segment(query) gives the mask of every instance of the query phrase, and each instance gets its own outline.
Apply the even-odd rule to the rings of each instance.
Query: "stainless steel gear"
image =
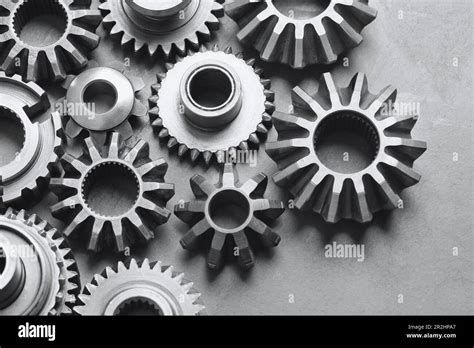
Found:
[[[187,49],[198,50],[200,42],[211,40],[211,33],[219,28],[219,18],[224,15],[222,4],[224,0],[174,0],[170,1],[134,0],[101,0],[100,9],[104,17],[103,22],[105,27],[110,31],[110,35],[119,39],[122,46],[131,45],[136,53],[145,47],[149,55],[162,54],[168,59],[175,54],[185,55]]]
[[[77,305],[74,309],[75,314],[86,315],[196,315],[202,314],[204,307],[199,300],[201,295],[193,287],[193,283],[184,279],[184,274],[175,272],[172,266],[163,266],[160,261],[151,263],[146,258],[142,263],[133,259],[127,264],[120,262],[116,268],[107,267],[101,274],[95,275],[91,283],[87,284],[79,297],[82,304]]]
[[[53,215],[69,223],[63,232],[67,237],[76,232],[90,234],[88,249],[97,252],[106,244],[115,244],[118,253],[124,251],[127,244],[132,245],[139,239],[147,241],[154,237],[153,229],[169,220],[170,213],[165,207],[167,202],[174,194],[174,185],[163,182],[168,167],[166,162],[162,159],[150,161],[148,144],[141,139],[132,149],[125,149],[117,133],[112,133],[110,144],[102,150],[94,145],[91,138],[85,138],[86,149],[82,157],[76,158],[66,153],[61,159],[65,172],[64,177],[51,179],[51,189],[57,194],[60,201],[51,208]]]
[[[330,73],[325,73],[320,81],[320,86],[316,95],[312,96],[297,86],[293,91],[293,103],[300,108],[295,115],[278,112],[274,114],[275,126],[279,135],[278,141],[267,144],[267,152],[278,164],[279,172],[274,175],[274,181],[281,186],[287,186],[295,198],[295,206],[299,209],[311,209],[320,214],[328,222],[334,223],[342,219],[352,219],[361,222],[367,222],[373,219],[373,213],[383,209],[392,209],[398,207],[400,202],[399,192],[405,188],[417,184],[421,177],[413,168],[413,162],[427,150],[426,142],[411,139],[411,132],[419,116],[410,113],[402,114],[395,112],[396,89],[391,86],[387,87],[377,95],[370,94],[366,76],[360,72],[354,77],[347,88],[337,88]],[[366,168],[353,173],[343,173],[330,168],[319,156],[317,150],[318,144],[333,131],[342,129],[360,135],[367,140],[373,160]]]
[[[166,141],[169,149],[178,149],[178,155],[182,157],[189,153],[192,162],[196,162],[201,156],[208,166],[214,156],[218,159],[222,159],[225,152],[238,149],[248,151],[250,146],[257,146],[271,127],[271,115],[275,108],[273,103],[274,94],[270,89],[270,81],[259,76],[261,69],[254,69],[255,59],[244,61],[241,54],[234,56],[230,48],[222,52],[215,46],[211,51],[203,47],[200,51],[181,60],[174,65],[168,64],[169,71],[165,74],[158,74],[159,83],[152,86],[153,94],[149,101],[150,107],[149,113],[154,128],[162,141]]]
[[[34,117],[48,109],[50,105],[47,95],[39,86],[32,82],[24,83],[18,74],[11,77],[6,76],[4,72],[0,72],[0,131],[2,140],[8,140],[12,146],[3,148],[0,160],[0,202],[6,205],[29,204],[36,199],[39,192],[47,186],[50,174],[62,153],[61,142],[61,123],[59,114],[53,113],[51,117],[42,123],[31,121]]]
[[[217,269],[222,265],[224,254],[230,246],[233,255],[238,257],[239,264],[246,269],[254,266],[254,256],[251,247],[251,237],[257,236],[256,243],[259,239],[265,247],[274,247],[278,245],[281,238],[262,220],[275,219],[281,215],[285,209],[283,202],[263,198],[268,180],[265,174],[261,173],[241,185],[234,165],[226,163],[224,167],[219,182],[215,185],[210,184],[205,178],[199,175],[193,176],[190,181],[192,190],[197,200],[189,202],[180,202],[175,207],[175,214],[183,221],[191,225],[191,229],[181,240],[181,245],[186,249],[192,248],[201,237],[211,234],[212,239],[207,260],[208,268]]]
[[[326,0],[322,1],[304,0],[258,0],[254,1],[242,0],[231,0],[225,6],[226,13],[240,24],[241,29],[237,36],[239,40],[254,47],[259,53],[261,58],[266,61],[279,62],[299,69],[314,64],[328,64],[336,62],[340,54],[359,45],[362,41],[361,31],[376,18],[377,11],[368,5],[368,0]]]
[[[19,73],[28,81],[44,79],[49,79],[54,81],[63,80],[68,72],[86,66],[88,61],[86,54],[97,46],[100,38],[95,34],[95,30],[100,23],[101,19],[99,10],[90,10],[90,0],[4,0],[0,5],[0,68],[5,71]],[[34,40],[24,35],[25,27],[38,20],[48,24],[48,28]]]
[[[0,215],[0,315],[60,315],[72,313],[72,307],[76,302],[76,297],[80,291],[80,286],[77,266],[70,249],[60,233],[35,215],[29,215],[23,210],[18,212],[9,208]]]

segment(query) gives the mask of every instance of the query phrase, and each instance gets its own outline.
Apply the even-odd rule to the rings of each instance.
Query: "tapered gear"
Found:
[[[265,138],[272,125],[271,115],[274,110],[274,94],[270,89],[270,80],[261,78],[261,70],[254,68],[255,59],[244,61],[241,54],[233,55],[230,48],[220,52],[217,44],[212,50],[208,50],[203,46],[199,52],[179,60],[175,65],[168,64],[168,73],[158,75],[158,84],[152,86],[153,94],[149,100],[150,108],[149,112],[153,127],[161,140],[166,142],[169,149],[176,149],[180,158],[189,154],[191,161],[196,163],[201,157],[208,166],[214,157],[221,163],[225,153],[237,150],[248,151],[250,147],[257,147]]]
[[[261,58],[266,61],[279,62],[298,69],[314,64],[330,64],[336,62],[340,54],[359,45],[362,41],[361,31],[376,18],[377,11],[368,5],[368,0],[333,0],[317,1],[261,0],[252,1],[244,0],[231,0],[226,5],[225,9],[227,14],[239,23],[241,29],[237,36],[239,40],[254,47],[259,53]]]
[[[88,62],[86,54],[98,45],[100,38],[94,33],[102,18],[99,11],[90,9],[90,0],[3,0],[0,6],[0,69],[13,73],[21,74],[26,81],[33,81],[46,79],[55,81],[59,81],[66,78],[67,73],[86,66]],[[42,37],[44,42],[30,42],[24,38],[22,34],[25,27],[31,22],[40,17],[48,18],[49,23],[55,23],[61,33],[55,37],[50,33],[45,33]]]
[[[184,279],[184,274],[175,272],[172,266],[164,266],[160,261],[150,263],[146,258],[142,263],[132,259],[128,264],[120,262],[116,268],[107,267],[100,275],[96,274],[91,283],[87,284],[79,298],[81,303],[73,309],[76,314],[89,316],[100,315],[167,315],[185,315],[190,316],[203,314],[204,307],[200,301],[200,294],[193,287],[193,283]]]
[[[167,60],[176,54],[185,56],[187,49],[197,51],[201,42],[210,41],[212,32],[219,28],[219,18],[225,14],[222,5],[225,0],[181,0],[171,1],[121,0],[101,0],[100,9],[104,17],[103,22],[105,27],[110,31],[110,35],[119,39],[122,46],[130,45],[136,53],[144,48],[149,55],[162,54]]]
[[[155,227],[168,221],[170,214],[165,205],[174,194],[174,185],[163,182],[168,166],[163,159],[152,161],[149,157],[149,144],[141,140],[131,149],[124,149],[118,133],[112,133],[110,144],[101,151],[93,143],[91,138],[85,139],[86,150],[81,158],[75,158],[66,153],[61,160],[66,174],[61,178],[51,178],[51,187],[61,201],[51,207],[54,216],[66,221],[68,225],[63,232],[67,237],[76,232],[90,234],[88,249],[96,252],[102,249],[104,245],[114,244],[118,252],[124,251],[127,244],[132,245],[139,239],[147,241],[153,238]],[[111,191],[117,192],[117,185],[120,185],[119,196],[109,197]]]
[[[251,236],[258,236],[265,247],[274,247],[278,245],[281,238],[262,220],[275,219],[281,215],[285,209],[283,202],[263,198],[268,180],[265,174],[261,173],[241,185],[236,171],[232,164],[225,164],[219,182],[215,185],[210,184],[205,178],[199,175],[193,176],[190,181],[191,187],[197,200],[189,202],[180,202],[175,207],[175,214],[183,221],[191,225],[191,229],[181,240],[181,245],[186,249],[192,248],[201,237],[210,234],[212,238],[207,260],[208,267],[214,270],[221,267],[226,249],[231,245],[233,255],[238,257],[239,264],[246,269],[254,266],[254,256],[251,247]],[[230,216],[236,219],[229,222]]]
[[[295,206],[299,209],[312,210],[320,214],[328,222],[334,223],[342,219],[351,219],[361,222],[367,222],[373,219],[373,213],[383,209],[393,209],[399,206],[400,201],[399,192],[405,188],[417,184],[421,177],[412,167],[415,160],[425,152],[427,147],[425,142],[411,139],[411,132],[419,116],[410,114],[404,115],[396,114],[394,108],[397,90],[389,86],[377,95],[370,94],[366,76],[360,73],[355,76],[347,88],[337,88],[330,73],[326,73],[320,80],[320,86],[316,95],[312,96],[297,86],[293,91],[293,102],[298,108],[298,114],[274,113],[275,125],[279,135],[278,141],[267,144],[267,152],[278,164],[279,172],[274,175],[274,180],[278,185],[288,187],[295,198]],[[318,155],[316,148],[321,140],[333,131],[342,129],[360,135],[370,144],[373,160],[366,168],[355,173],[344,174],[329,168]]]

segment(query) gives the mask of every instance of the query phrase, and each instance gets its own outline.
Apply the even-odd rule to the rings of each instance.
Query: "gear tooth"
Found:
[[[233,47],[229,46],[223,51],[227,54],[232,54],[233,52],[232,48]]]
[[[260,141],[256,133],[252,133],[249,137],[248,141],[251,143],[255,145],[257,145],[261,142]]]
[[[176,138],[172,137],[170,137],[169,141],[168,139],[167,147],[170,149],[172,149],[178,145],[178,142]]]
[[[152,268],[150,268],[150,263],[148,258],[145,258],[143,261],[141,268],[144,269],[148,270]]]
[[[179,157],[183,157],[188,151],[189,150],[187,146],[183,144],[182,143],[179,147],[178,151],[178,155]]]
[[[212,153],[209,151],[205,151],[203,154],[203,156],[206,166],[209,166],[212,158]]]
[[[169,137],[169,133],[168,129],[164,128],[159,132],[159,135],[158,135],[160,139],[165,139]]]
[[[153,266],[153,270],[155,270],[161,273],[162,271],[162,263],[163,262],[159,261]]]
[[[174,68],[174,64],[167,62],[169,63],[165,63],[166,70],[168,71],[173,69]]]
[[[139,269],[139,267],[136,259],[132,258],[130,261],[129,269],[134,271],[138,271]]]
[[[238,52],[235,56],[239,59],[243,59],[244,57],[243,52]]]
[[[163,120],[160,118],[156,118],[152,123],[152,127],[159,129],[162,129],[163,127]],[[162,137],[159,138],[166,138],[166,132],[164,132]],[[160,132],[161,134],[161,131]]]
[[[110,266],[106,267],[105,272],[107,278],[113,277],[115,275],[115,271],[110,267],[108,267]]]
[[[192,149],[190,153],[191,160],[192,162],[196,162],[198,158],[200,153],[199,150],[195,149]]]
[[[160,81],[160,82],[164,80],[166,77],[167,76],[166,73],[158,73],[157,76],[158,81]],[[158,86],[157,91],[159,88]]]
[[[119,261],[117,266],[118,272],[125,272],[127,271],[127,267],[125,265],[122,261]]]

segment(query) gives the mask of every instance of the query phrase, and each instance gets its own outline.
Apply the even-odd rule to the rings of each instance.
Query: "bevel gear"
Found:
[[[63,80],[68,72],[86,66],[88,62],[86,54],[98,45],[100,38],[95,33],[96,28],[100,24],[101,18],[99,10],[90,10],[90,0],[4,0],[0,5],[0,69],[21,74],[25,80],[32,80],[49,79],[55,81]],[[62,32],[60,37],[41,43],[31,44],[22,40],[21,32],[29,22],[41,16],[52,16],[60,22]],[[21,63],[18,72],[16,58],[20,59]],[[45,41],[51,33],[44,33]]]
[[[135,314],[168,315],[201,315],[204,308],[199,299],[201,295],[193,287],[193,283],[184,279],[184,274],[175,272],[172,266],[164,266],[160,261],[150,263],[146,258],[142,263],[132,259],[128,264],[120,262],[116,268],[107,267],[101,274],[96,274],[91,282],[85,286],[83,293],[79,297],[81,303],[73,309],[76,314],[89,316],[94,315],[131,315]]]
[[[272,220],[278,218],[285,210],[283,202],[263,198],[268,181],[267,176],[261,173],[240,185],[237,172],[232,164],[225,163],[219,182],[215,185],[211,184],[202,176],[196,175],[190,179],[191,188],[197,200],[189,202],[181,202],[176,205],[174,211],[178,218],[192,226],[180,242],[184,249],[191,249],[201,237],[210,234],[212,238],[207,260],[208,268],[217,269],[223,264],[223,255],[228,247],[233,247],[233,254],[238,256],[239,264],[244,268],[251,268],[255,262],[251,245],[252,237],[257,235],[265,247],[274,247],[278,245],[281,238],[262,220]],[[226,221],[219,215],[236,216],[236,221]]]
[[[336,62],[340,54],[359,45],[362,41],[361,31],[376,18],[377,11],[368,5],[368,0],[337,0],[313,1],[317,9],[307,3],[302,4],[288,0],[258,0],[254,1],[242,0],[232,0],[225,5],[226,13],[240,24],[241,29],[237,36],[239,40],[254,47],[264,61],[279,62],[299,69],[314,64],[330,64]]]
[[[83,155],[78,159],[66,153],[61,160],[66,173],[60,178],[52,178],[50,186],[59,198],[59,202],[51,207],[53,215],[67,222],[67,226],[63,232],[67,237],[76,232],[90,234],[88,249],[97,252],[106,244],[115,244],[117,252],[123,252],[127,244],[131,245],[135,243],[138,238],[147,241],[154,238],[154,228],[168,221],[170,213],[166,208],[166,203],[174,194],[174,184],[164,183],[164,178],[168,165],[163,159],[152,161],[149,157],[149,144],[140,139],[132,149],[124,148],[118,133],[112,133],[110,143],[102,149],[95,146],[90,137],[85,139],[86,148]],[[120,185],[120,199],[111,197],[109,202],[106,198],[101,197],[101,202],[97,203],[95,192],[104,187],[117,191],[115,185]]]
[[[110,31],[110,35],[119,39],[122,46],[132,45],[135,53],[147,47],[147,52],[151,56],[158,52],[168,59],[175,54],[183,56],[188,49],[195,51],[199,49],[200,42],[210,41],[212,32],[219,28],[219,18],[224,15],[222,4],[225,0],[186,0],[164,1],[136,0],[101,0],[100,10],[104,18],[103,22],[105,27]]]
[[[3,127],[8,127],[11,136],[20,136],[21,149],[14,155],[3,159],[0,168],[0,202],[10,206],[20,204],[29,204],[36,201],[39,192],[47,187],[50,176],[53,172],[58,161],[58,156],[62,155],[62,137],[60,114],[54,113],[44,122],[33,122],[32,119],[48,109],[50,105],[46,92],[33,82],[24,83],[19,75],[9,77],[0,71],[0,121]]]
[[[383,209],[395,209],[399,204],[400,198],[398,194],[405,188],[417,184],[421,177],[413,168],[414,161],[426,151],[427,146],[425,142],[411,139],[411,132],[419,116],[413,115],[397,115],[394,110],[397,90],[390,85],[377,95],[370,94],[366,76],[361,73],[355,75],[347,88],[337,88],[330,73],[325,73],[321,79],[318,92],[313,97],[299,87],[293,89],[293,104],[299,108],[296,115],[276,112],[274,116],[275,124],[279,136],[278,141],[267,144],[267,153],[278,163],[279,171],[274,176],[274,180],[278,185],[288,187],[295,200],[295,206],[299,209],[312,210],[320,214],[328,222],[335,223],[342,219],[352,219],[361,222],[367,222],[373,219],[373,213]],[[341,129],[358,134],[365,138],[370,145],[374,160],[366,168],[355,173],[342,173],[329,168],[318,156],[316,149],[319,142],[332,131]]]
[[[149,100],[150,108],[149,113],[153,127],[157,132],[160,140],[167,142],[169,150],[177,148],[178,156],[183,157],[189,153],[192,162],[196,162],[201,156],[207,166],[214,157],[221,163],[226,151],[231,152],[237,150],[248,151],[251,146],[257,146],[267,134],[272,125],[271,116],[275,108],[273,103],[274,94],[270,89],[270,80],[261,78],[262,69],[254,69],[255,59],[244,61],[241,54],[233,55],[230,48],[220,52],[217,44],[212,50],[208,50],[203,46],[199,52],[179,60],[175,65],[167,64],[168,72],[158,74],[158,84],[152,86],[153,95]]]
[[[9,208],[0,215],[0,261],[3,265],[0,280],[0,315],[62,315],[71,314],[80,290],[79,274],[75,260],[62,235],[45,221],[41,220],[35,215],[29,215],[23,210],[18,212]]]

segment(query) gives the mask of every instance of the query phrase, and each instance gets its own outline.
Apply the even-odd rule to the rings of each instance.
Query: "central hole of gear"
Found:
[[[83,101],[91,112],[94,114],[102,114],[112,109],[116,103],[118,98],[116,88],[107,81],[94,81],[86,87],[83,93]]]
[[[331,0],[272,0],[273,3],[277,10],[287,17],[296,19],[301,20],[308,19],[316,17],[326,10],[329,7]]]
[[[242,193],[234,190],[224,190],[213,196],[209,205],[209,214],[214,224],[224,229],[234,229],[243,225],[248,218],[250,213],[250,208],[248,200]]]
[[[139,197],[139,186],[138,179],[131,169],[121,163],[111,162],[107,162],[99,165],[91,169],[84,180],[82,193],[85,202],[92,211],[102,216],[111,217],[119,216],[131,210]]]
[[[346,112],[337,112],[324,119],[319,125],[315,133],[314,144],[317,155],[323,164],[330,169],[340,173],[348,174],[362,171],[370,165],[378,154],[380,142],[379,136],[377,131],[373,124],[364,116],[356,113]]]
[[[145,298],[131,298],[126,301],[122,302],[115,311],[113,315],[116,316],[163,316],[164,314],[158,305]]]
[[[24,43],[36,47],[43,47],[48,46],[56,42],[63,36],[66,31],[68,23],[68,16],[65,8],[56,0],[26,0],[18,8],[13,19],[13,27],[16,34]]]
[[[189,88],[190,97],[197,106],[206,109],[217,109],[222,107],[232,98],[233,92],[233,84],[230,76],[225,72],[220,69],[213,67],[207,67],[200,70],[190,77]]]
[[[0,107],[0,167],[4,166],[14,161],[19,155],[23,148],[25,140],[25,130],[21,121],[15,113],[8,109]]]

